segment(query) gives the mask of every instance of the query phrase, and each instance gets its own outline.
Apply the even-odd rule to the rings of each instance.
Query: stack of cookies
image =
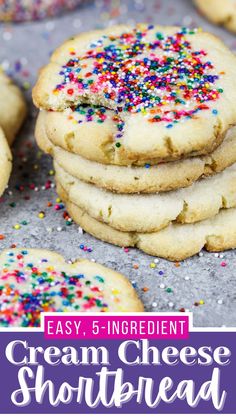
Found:
[[[26,104],[22,94],[18,87],[14,85],[10,78],[0,69],[0,196],[2,195],[8,183],[12,168],[12,157],[10,148],[26,116]]]
[[[40,110],[36,128],[36,136],[39,146],[54,157],[54,162],[58,192],[71,216],[84,230],[100,239],[116,245],[137,247],[149,254],[175,260],[181,260],[197,253],[205,246],[208,250],[217,251],[236,247],[236,58],[221,41],[210,34],[184,28],[152,26],[140,24],[135,27],[118,26],[82,34],[68,41],[56,50],[52,56],[50,64],[43,69],[33,92],[34,103]]]

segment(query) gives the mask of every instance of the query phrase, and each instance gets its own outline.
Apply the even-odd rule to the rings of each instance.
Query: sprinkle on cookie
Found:
[[[31,258],[30,250],[13,250],[8,252],[5,260],[1,267],[0,276],[0,326],[40,326],[40,312],[57,312],[86,311],[96,311],[104,312],[109,311],[109,305],[104,294],[104,283],[107,280],[100,275],[89,277],[79,272],[75,273],[68,269],[68,272],[59,269],[46,258],[34,262],[34,257]],[[114,302],[120,304],[119,295],[120,291],[116,289],[112,289]]]

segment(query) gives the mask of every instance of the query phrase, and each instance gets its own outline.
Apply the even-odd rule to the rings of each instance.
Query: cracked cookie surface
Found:
[[[181,224],[171,224],[166,228],[158,232],[146,233],[125,232],[117,230],[112,227],[93,218],[72,202],[66,201],[67,194],[59,184],[58,191],[61,197],[66,203],[67,209],[70,215],[86,232],[103,241],[122,247],[136,247],[148,254],[174,261],[180,261],[199,253],[204,246],[208,251],[220,252],[225,250],[236,248],[236,209],[228,209],[222,210],[214,217],[197,223],[180,225]]]

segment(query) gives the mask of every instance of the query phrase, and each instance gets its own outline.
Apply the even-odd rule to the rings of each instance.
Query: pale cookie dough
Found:
[[[112,191],[120,193],[136,193],[140,192],[147,193],[161,192],[189,186],[201,177],[215,174],[222,171],[229,166],[236,162],[236,127],[230,129],[221,145],[210,155],[204,157],[187,159],[177,162],[163,163],[156,166],[145,165],[145,167],[125,167],[114,165],[107,165],[88,160],[76,154],[68,152],[60,147],[54,146],[47,136],[45,130],[44,117],[44,113],[40,112],[37,120],[35,133],[37,142],[40,148],[47,153],[52,154],[56,162],[68,173],[81,180]]]
[[[223,26],[231,31],[236,32],[236,0],[194,0],[195,4],[204,16],[214,23],[218,24]]]
[[[122,133],[124,125],[119,121],[113,122],[114,112],[103,107],[96,107],[85,105],[79,105],[76,111],[72,111],[70,108],[63,112],[55,112],[41,111],[38,116],[39,124],[45,124],[45,132],[48,138],[54,145],[92,161],[104,164],[127,166],[132,165],[139,166],[143,166],[148,163],[152,165],[157,163],[161,163],[160,159],[147,156],[143,159],[139,158],[137,161],[131,160],[124,153],[124,148],[115,146]],[[226,131],[226,137],[231,130]]]
[[[127,278],[120,274],[99,264],[86,260],[79,260],[67,263],[62,256],[54,252],[43,249],[15,249],[5,250],[0,256],[0,285],[1,289],[0,300],[0,326],[40,326],[40,312],[129,312],[144,311],[143,306]]]
[[[10,145],[12,144],[26,116],[27,109],[25,100],[19,88],[14,84],[10,78],[6,76],[0,68],[0,125],[3,130]]]
[[[52,17],[56,15],[61,13],[66,10],[72,10],[84,0],[5,0],[0,2],[0,21],[4,21],[7,22],[12,21],[19,22],[33,20],[39,20]]]
[[[213,151],[222,140],[228,128],[236,123],[236,58],[221,41],[212,35],[195,30],[139,24],[135,28],[128,26],[118,26],[82,34],[64,43],[52,56],[50,64],[42,70],[33,92],[34,101],[37,107],[49,110],[61,111],[84,102],[95,105],[101,105],[114,110],[125,124],[120,138],[114,142],[113,137],[106,146],[112,162],[114,161],[114,153],[110,149],[119,148],[120,158],[124,158],[124,165],[127,161],[137,164],[151,158],[155,160],[177,160],[185,156],[202,155]]]
[[[114,121],[114,111],[109,110],[104,107],[98,107],[86,105],[79,105],[76,112],[70,108],[62,112],[52,112],[41,110],[39,117],[44,120],[46,134],[51,142],[56,146],[58,146],[65,150],[76,154],[98,163],[114,165],[127,166],[131,165],[138,166],[142,166],[146,163],[153,165],[157,163],[161,163],[164,159],[149,157],[152,155],[142,157],[140,156],[136,160],[132,157],[130,159],[126,152],[126,150],[123,146],[117,147],[124,131],[125,126],[122,120]],[[105,118],[103,122],[99,122],[101,117],[100,113],[103,109],[102,117]],[[173,161],[177,158],[169,156],[168,161]],[[92,111],[96,113],[91,117]],[[189,154],[194,156],[195,152]],[[88,121],[85,117],[89,117]]]
[[[10,149],[8,143],[4,134],[1,128],[0,129],[0,196],[2,195],[8,183],[12,168],[12,157]]]
[[[75,204],[90,216],[120,231],[130,231],[147,233],[161,230],[174,221],[181,223],[193,223],[205,219],[210,218],[217,214],[222,208],[229,208],[236,207],[236,164],[226,170],[222,173],[208,179],[199,181],[190,187],[172,192],[144,195],[146,194],[134,194],[130,195],[122,194],[116,194],[83,182],[67,174],[59,165],[55,164],[56,179],[66,192],[68,196],[67,200]]]
[[[69,201],[66,203],[69,214],[86,232],[103,241],[122,247],[136,247],[148,254],[174,261],[178,261],[183,260],[196,254],[204,247],[209,251],[215,251],[217,252],[226,250],[236,248],[236,209],[228,209],[220,211],[215,217],[193,224],[171,224],[166,228],[158,232],[144,234],[140,233],[121,232],[91,217],[77,206]],[[63,188],[58,185],[58,191],[64,202],[67,195]]]

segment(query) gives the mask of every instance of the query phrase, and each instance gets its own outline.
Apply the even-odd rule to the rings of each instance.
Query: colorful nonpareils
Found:
[[[128,311],[129,300],[125,299],[126,289],[132,298],[131,310],[143,308],[127,279],[116,273],[102,266],[89,261],[73,262],[66,263],[60,255],[44,250],[11,249],[4,252],[0,257],[0,326],[11,326],[34,327],[40,325],[40,312],[64,312],[87,311],[101,312],[114,311]]]
[[[70,51],[71,58],[62,68],[60,73],[63,77],[62,83],[58,84],[54,91],[55,96],[60,90],[70,96],[80,93],[92,94],[100,92],[110,103],[114,101],[116,112],[127,112],[147,114],[150,122],[157,123],[162,121],[166,123],[167,128],[171,128],[173,123],[177,123],[184,118],[191,118],[201,110],[209,109],[208,102],[217,100],[223,90],[215,86],[215,82],[220,78],[213,64],[207,57],[207,52],[203,49],[195,51],[190,42],[186,39],[186,35],[196,34],[196,30],[183,29],[170,36],[160,32],[153,33],[153,26],[144,26],[142,30],[136,28],[119,36],[105,36],[92,43],[84,55],[78,56],[75,50]]]

